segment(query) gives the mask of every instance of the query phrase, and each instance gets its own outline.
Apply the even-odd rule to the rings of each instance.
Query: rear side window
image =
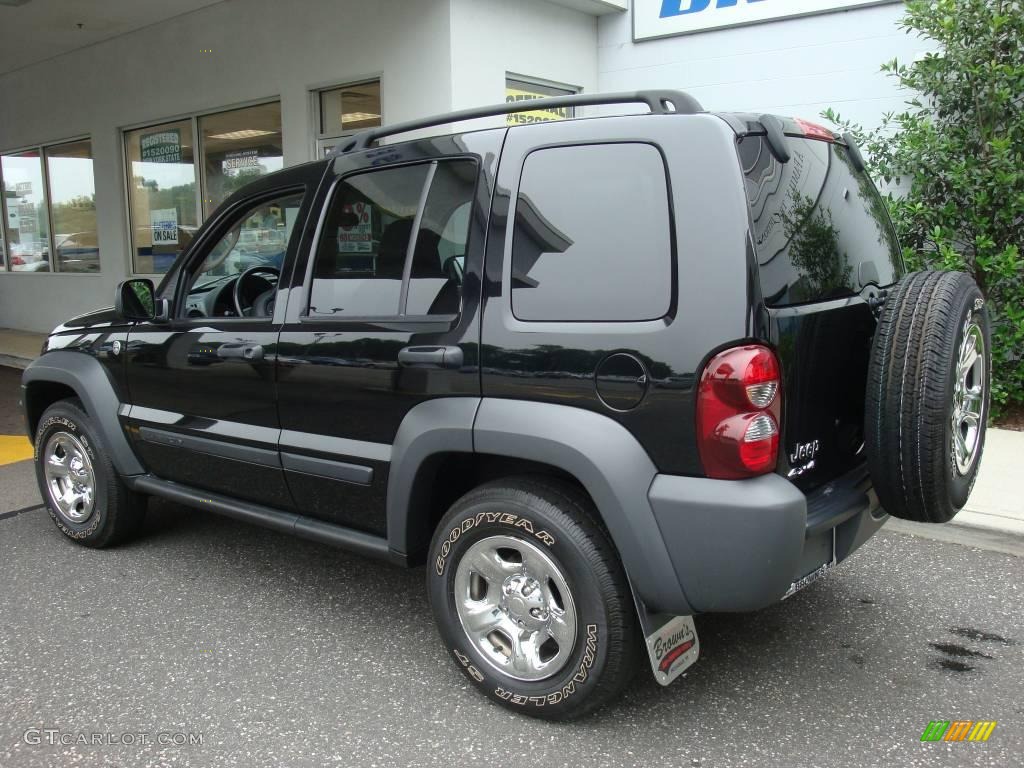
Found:
[[[663,157],[654,146],[642,143],[615,143],[548,148],[532,152],[525,160],[515,212],[511,267],[512,307],[515,317],[528,321],[641,321],[661,318],[669,312],[672,293],[672,250],[667,181]]]
[[[846,147],[824,141],[786,137],[793,157],[785,164],[777,163],[762,136],[747,136],[738,144],[744,171],[762,293],[768,306],[777,307],[848,297],[859,293],[868,284],[884,287],[896,281],[903,273],[902,257],[885,205],[867,174],[855,168]]]
[[[478,166],[474,160],[461,159],[371,171],[351,176],[339,183],[332,199],[318,245],[310,296],[309,317],[344,319],[348,317],[391,317],[401,315],[447,315],[459,313],[461,305],[461,279],[469,229],[469,211],[474,193]]]

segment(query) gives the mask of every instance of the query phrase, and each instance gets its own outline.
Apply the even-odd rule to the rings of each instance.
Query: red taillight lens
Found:
[[[769,348],[757,345],[749,345],[728,350],[717,355],[707,364],[700,381],[697,406],[698,448],[707,477],[721,479],[741,479],[772,471],[777,463],[781,406],[781,375],[777,358]]]

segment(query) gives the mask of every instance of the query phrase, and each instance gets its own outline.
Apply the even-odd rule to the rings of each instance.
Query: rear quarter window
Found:
[[[642,143],[614,143],[545,148],[530,153],[525,160],[515,209],[511,272],[513,315],[524,321],[641,321],[662,318],[669,312],[672,293],[672,245],[666,173],[662,155],[653,145]]]
[[[774,159],[763,137],[747,136],[739,142],[739,152],[744,171],[762,294],[768,307],[779,307],[846,297],[857,294],[870,283],[882,288],[895,282],[903,273],[901,252],[884,203],[867,174],[855,168],[846,147],[824,141],[786,137],[793,157],[784,165]]]

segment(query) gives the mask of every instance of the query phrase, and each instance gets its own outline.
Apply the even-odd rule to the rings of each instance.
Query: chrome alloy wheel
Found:
[[[84,447],[76,436],[62,431],[53,434],[48,440],[42,455],[44,474],[50,499],[61,515],[71,522],[79,524],[89,519],[94,510],[96,481],[92,463]]]
[[[517,680],[536,681],[552,676],[562,669],[572,653],[577,629],[577,618],[571,593],[564,575],[548,554],[531,542],[508,536],[491,536],[474,543],[464,554],[457,567],[454,584],[456,606],[461,624],[468,638],[495,669]]]
[[[961,477],[970,471],[978,455],[983,417],[985,376],[985,343],[981,327],[968,319],[959,353],[954,384],[952,419],[952,446],[953,464]]]

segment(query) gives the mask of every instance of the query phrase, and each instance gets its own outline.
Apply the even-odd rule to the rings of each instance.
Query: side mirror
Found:
[[[118,286],[115,298],[115,310],[117,314],[127,320],[138,321],[166,321],[168,317],[168,312],[166,300],[156,298],[154,284],[149,278],[138,278],[122,281]]]

